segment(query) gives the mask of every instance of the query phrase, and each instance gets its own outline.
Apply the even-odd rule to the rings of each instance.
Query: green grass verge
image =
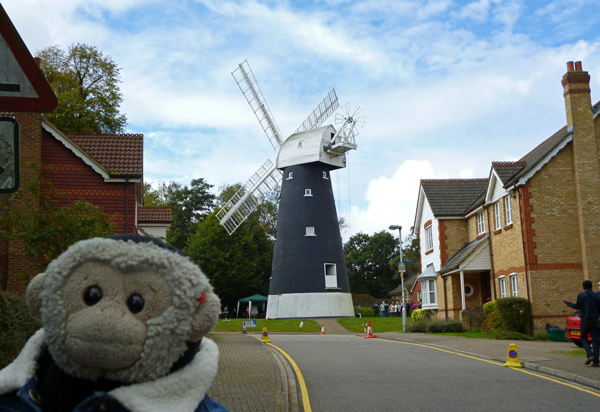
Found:
[[[567,353],[570,355],[575,356],[585,357],[587,356],[585,350],[586,349],[575,349],[577,350],[573,350]],[[559,352],[562,353],[564,352]]]
[[[256,321],[256,332],[262,332],[262,328],[266,327],[268,332],[295,332],[312,333],[321,331],[321,325],[312,320],[305,320],[303,328],[301,330],[299,327],[301,320],[295,319],[270,320],[258,319]],[[243,328],[243,321],[248,319],[230,319],[226,321],[222,319],[219,319],[214,330],[216,332],[242,332]],[[249,328],[246,332],[254,332],[254,328]]]
[[[373,333],[394,332],[403,332],[402,317],[386,317],[388,318],[375,317],[371,318],[340,318],[335,320],[349,331],[359,333],[363,333],[364,329],[362,325],[363,321],[365,324],[370,320]],[[407,317],[407,326],[412,322],[411,318]]]

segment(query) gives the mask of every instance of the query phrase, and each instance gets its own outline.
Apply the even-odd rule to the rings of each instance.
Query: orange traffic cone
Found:
[[[372,334],[371,322],[369,321],[368,320],[367,331],[367,335],[363,338],[375,338],[377,337]]]
[[[325,329],[324,324],[322,324],[322,328],[321,333],[323,335],[325,335]]]

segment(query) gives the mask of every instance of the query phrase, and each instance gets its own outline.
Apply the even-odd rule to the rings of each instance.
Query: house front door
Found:
[[[492,300],[491,288],[490,273],[489,271],[481,273],[481,277],[482,297],[482,303],[484,304]]]

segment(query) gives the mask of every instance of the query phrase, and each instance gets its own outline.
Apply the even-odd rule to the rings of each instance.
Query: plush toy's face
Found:
[[[138,243],[101,239],[91,239],[74,245],[50,265],[46,273],[39,275],[30,283],[27,293],[28,303],[33,312],[39,312],[47,335],[48,348],[58,366],[71,375],[89,379],[106,378],[128,383],[146,381],[165,375],[187,348],[187,342],[197,342],[215,326],[220,303],[203,273],[187,258],[149,243]]]
[[[148,331],[147,322],[158,317],[171,305],[171,291],[164,277],[150,271],[136,272],[125,274],[102,263],[86,263],[74,271],[68,279],[64,287],[64,307],[69,314],[66,327],[67,337],[65,345],[67,356],[82,365],[111,370],[117,370],[129,367],[139,360],[146,340]]]

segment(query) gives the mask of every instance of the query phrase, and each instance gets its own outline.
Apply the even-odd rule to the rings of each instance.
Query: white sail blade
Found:
[[[330,117],[333,112],[339,107],[338,100],[337,96],[333,88],[328,94],[314,110],[308,117],[298,128],[294,133],[299,133],[320,126],[326,119]]]
[[[282,178],[281,172],[276,167],[271,160],[267,160],[219,211],[216,215],[220,223],[227,231],[231,235],[260,204],[261,199],[277,188]]]
[[[231,73],[246,98],[274,149],[276,150],[282,145],[283,141],[281,134],[261,91],[250,67],[247,60],[239,64],[237,69]]]

